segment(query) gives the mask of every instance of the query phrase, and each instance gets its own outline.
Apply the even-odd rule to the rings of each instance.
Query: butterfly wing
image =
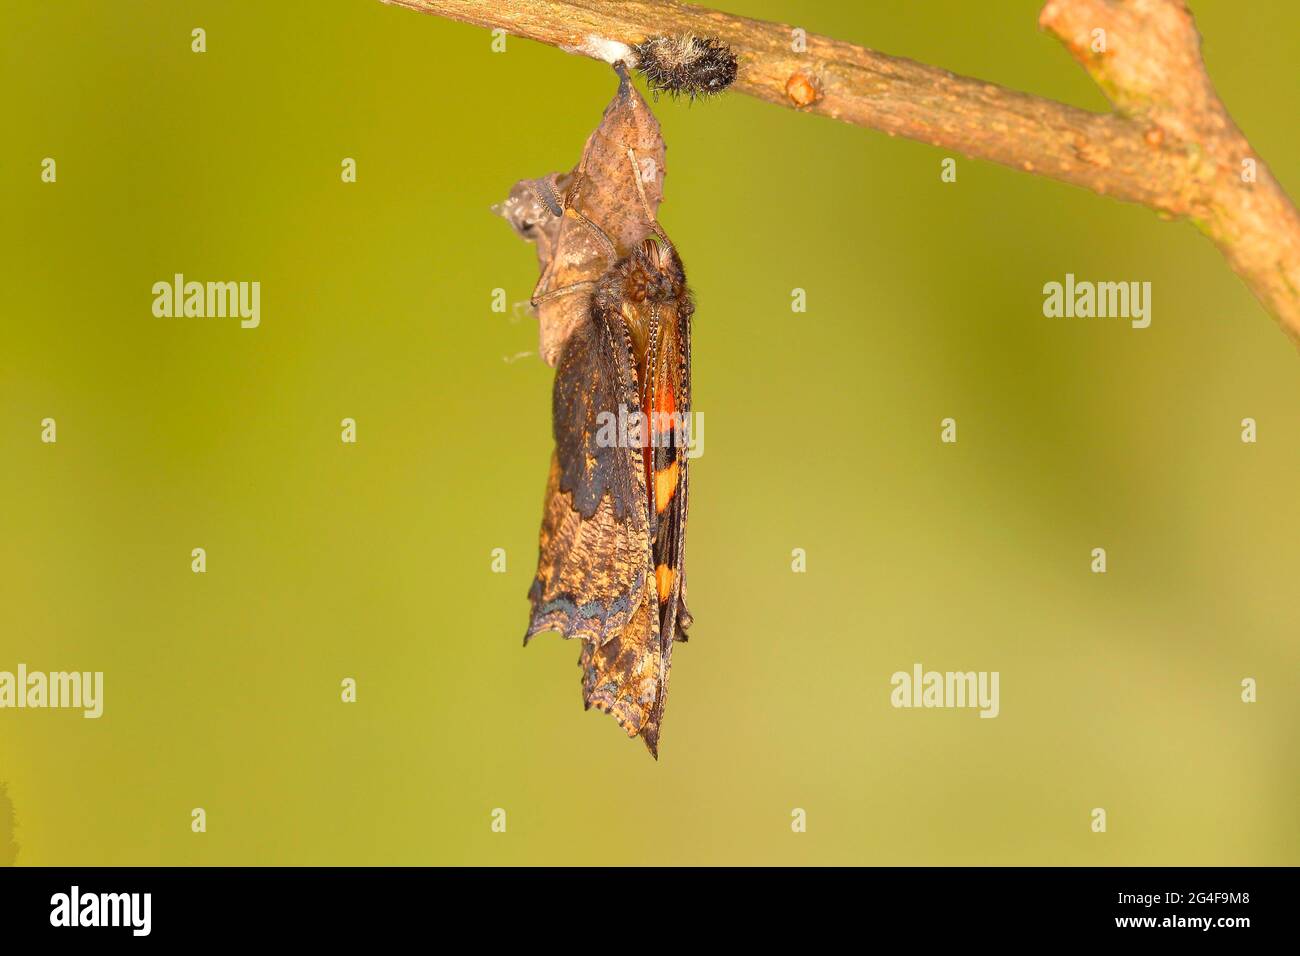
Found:
[[[690,321],[694,305],[684,296],[673,309],[667,310],[653,322],[646,387],[643,391],[643,405],[651,422],[651,449],[647,482],[654,514],[652,525],[652,562],[654,569],[654,593],[658,622],[660,671],[656,699],[640,731],[650,751],[657,756],[657,746],[666,700],[674,641],[686,641],[686,628],[693,622],[684,605],[684,551],[689,485],[686,427],[691,413],[690,374]]]
[[[656,517],[652,530],[652,548],[664,641],[685,640],[684,630],[692,621],[684,606],[684,550],[689,494],[688,428],[691,420],[690,367],[690,326],[693,304],[685,298],[679,302],[671,321],[665,325],[661,343],[653,356],[655,373],[650,382],[652,396],[647,405],[656,412],[656,438],[653,449],[652,493]]]
[[[638,405],[628,337],[622,325],[593,310],[567,339],[557,367],[553,396],[553,426],[555,445],[540,537],[538,568],[529,595],[533,611],[524,641],[540,631],[555,630],[567,638],[579,638],[601,646],[624,631],[645,597],[650,546],[645,482],[640,451],[619,440],[619,426]]]
[[[582,670],[584,707],[593,707],[614,717],[629,737],[643,736],[652,754],[657,755],[658,722],[656,716],[662,710],[664,661],[652,581],[647,578],[643,595],[631,620],[623,631],[602,645],[584,641],[579,663]]]

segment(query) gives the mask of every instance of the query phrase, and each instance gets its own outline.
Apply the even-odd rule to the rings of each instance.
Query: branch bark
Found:
[[[668,0],[382,0],[387,3],[490,28],[603,60],[652,35],[693,34],[721,38],[738,54],[739,72],[732,89],[773,103],[867,127],[1080,186],[1106,196],[1145,205],[1167,217],[1189,219],[1214,241],[1229,263],[1293,340],[1300,344],[1300,214],[1227,113],[1208,76],[1200,51],[1200,37],[1184,0],[1047,0],[1038,24],[1059,38],[1105,92],[1115,110],[1099,114],[822,36],[807,33],[804,52],[793,52],[793,29]]]

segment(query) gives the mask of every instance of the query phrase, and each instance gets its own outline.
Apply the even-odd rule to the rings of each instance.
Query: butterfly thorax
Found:
[[[677,321],[688,298],[684,269],[674,248],[651,236],[638,245],[632,252],[615,263],[599,280],[595,293],[595,306],[602,311],[619,315],[628,330],[640,383],[647,382],[646,365],[650,349],[650,328],[655,325],[659,332],[659,342],[674,341]]]

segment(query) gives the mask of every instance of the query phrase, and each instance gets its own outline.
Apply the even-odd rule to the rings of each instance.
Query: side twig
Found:
[[[1107,94],[1115,110],[1101,115],[811,33],[795,53],[794,29],[668,0],[383,0],[389,3],[506,32],[604,60],[650,36],[692,34],[717,37],[730,45],[740,61],[734,89],[766,101],[915,140],[1080,186],[1110,197],[1145,205],[1168,217],[1190,219],[1215,242],[1231,266],[1297,344],[1300,340],[1300,214],[1229,116],[1208,77],[1200,51],[1200,37],[1184,0],[1048,0],[1039,17],[1039,25],[1059,38]]]

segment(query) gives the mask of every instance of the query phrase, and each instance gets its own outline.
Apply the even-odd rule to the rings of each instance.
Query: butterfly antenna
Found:
[[[529,182],[525,185],[536,199],[544,204],[553,216],[560,217],[563,213],[562,204],[549,178],[544,178]]]

